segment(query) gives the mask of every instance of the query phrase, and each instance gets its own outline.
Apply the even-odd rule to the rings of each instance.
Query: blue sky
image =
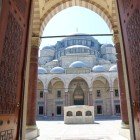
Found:
[[[88,9],[82,7],[74,6],[75,7],[68,8],[62,11],[57,14],[50,20],[45,28],[44,33],[43,31],[43,36],[58,35],[69,35],[77,33],[97,34],[107,33],[111,33],[109,28],[105,21],[97,14],[94,12]],[[55,44],[57,41],[63,39],[61,38],[56,38],[52,39],[42,39],[41,46],[40,44],[40,48],[41,50],[44,46],[51,45]],[[112,37],[93,37],[95,38],[101,43],[111,43],[112,45]]]

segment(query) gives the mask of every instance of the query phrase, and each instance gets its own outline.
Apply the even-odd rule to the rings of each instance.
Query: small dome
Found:
[[[66,71],[61,67],[56,67],[52,68],[50,72],[52,73],[59,74],[64,73]]]
[[[76,61],[72,63],[71,63],[69,67],[72,68],[82,68],[86,67],[86,64],[81,61]]]
[[[47,73],[46,69],[42,67],[38,67],[38,74],[47,74]]]
[[[112,72],[116,72],[117,70],[117,65],[112,65],[114,66],[110,67],[109,71]]]
[[[110,55],[114,54],[112,55],[116,55],[116,51],[114,46],[111,44],[103,44],[101,47],[101,54],[105,55],[109,54]]]
[[[111,44],[103,44],[101,47],[101,48],[108,47],[115,47]]]
[[[105,66],[99,65],[97,65],[93,67],[92,70],[94,72],[105,72],[106,71],[104,67]]]

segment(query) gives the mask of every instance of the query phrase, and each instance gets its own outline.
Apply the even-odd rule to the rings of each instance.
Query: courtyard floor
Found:
[[[40,137],[36,139],[39,140],[127,140],[129,139],[121,135],[122,131],[121,126],[121,120],[117,119],[113,119],[109,120],[96,120],[94,124],[78,124],[68,125],[63,123],[65,122],[61,120],[55,121],[56,120],[42,121],[37,121],[37,125],[40,130]],[[125,129],[123,133],[128,133],[125,135],[129,135],[129,130],[127,129]]]

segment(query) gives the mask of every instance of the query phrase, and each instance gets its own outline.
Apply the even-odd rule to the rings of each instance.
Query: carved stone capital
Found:
[[[114,34],[113,37],[113,41],[115,45],[119,43],[120,43],[119,36],[118,34]]]
[[[31,42],[31,46],[35,46],[39,47],[40,45],[40,38],[38,37],[32,37]]]

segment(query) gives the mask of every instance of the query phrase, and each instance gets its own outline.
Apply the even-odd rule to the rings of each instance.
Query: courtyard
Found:
[[[36,139],[39,140],[128,140],[130,139],[129,134],[129,129],[121,129],[121,120],[119,119],[109,119],[111,120],[103,119],[99,119],[95,120],[94,124],[80,124],[70,125],[64,124],[64,121],[62,120],[57,120],[37,121],[37,125],[40,130],[40,137]]]

